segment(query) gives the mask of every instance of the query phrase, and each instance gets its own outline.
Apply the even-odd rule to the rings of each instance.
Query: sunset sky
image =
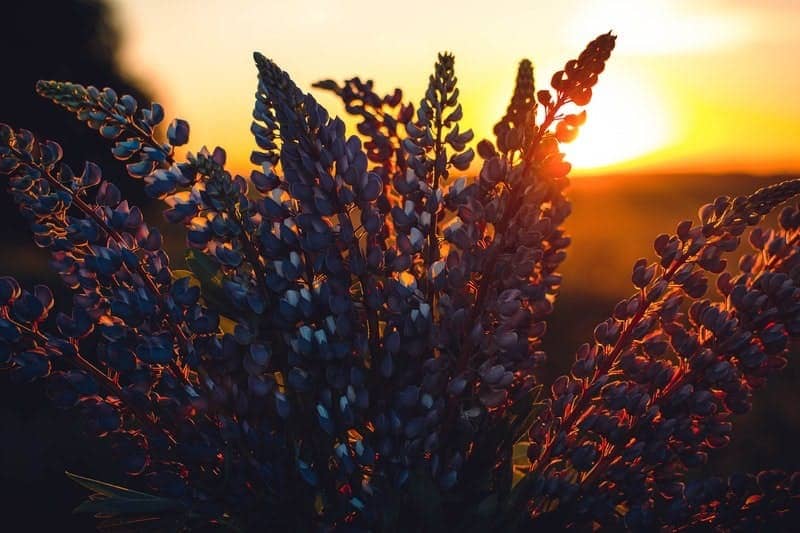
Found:
[[[617,48],[600,80],[588,110],[588,122],[577,141],[565,149],[578,175],[617,172],[745,172],[762,174],[800,171],[800,31],[800,2],[790,0],[596,1],[585,0],[535,1],[438,1],[366,2],[362,0],[316,1],[114,0],[118,22],[124,34],[122,59],[127,69],[153,91],[167,107],[168,115],[189,119],[192,126],[192,147],[221,145],[227,148],[233,171],[246,172],[252,145],[249,128],[256,78],[251,53],[257,49],[280,64],[304,90],[320,78],[344,79],[353,75],[374,79],[379,90],[400,86],[415,103],[422,94],[437,51],[454,51],[467,124],[472,126],[478,139],[490,136],[492,125],[503,113],[512,88],[517,62],[525,56],[533,60],[540,87],[597,34],[612,30],[618,35]],[[332,97],[313,92],[335,115],[343,110]]]

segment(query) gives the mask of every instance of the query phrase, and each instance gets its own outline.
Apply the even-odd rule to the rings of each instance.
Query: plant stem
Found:
[[[148,414],[133,404],[125,402],[124,393],[120,386],[105,373],[87,359],[82,356],[78,350],[78,341],[74,339],[68,339],[75,349],[75,355],[71,357],[65,357],[64,360],[85,371],[94,377],[98,385],[108,395],[119,399],[143,425],[147,426],[152,432],[164,434],[171,444],[177,444],[172,435],[159,426]],[[29,336],[42,345],[48,345],[52,342],[49,337],[37,329],[31,328],[13,319],[5,312],[5,319],[21,331]]]

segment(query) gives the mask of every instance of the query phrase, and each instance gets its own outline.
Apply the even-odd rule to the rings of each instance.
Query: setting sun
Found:
[[[669,111],[663,98],[648,85],[632,78],[612,73],[603,85],[598,85],[587,113],[588,117],[575,142],[562,147],[577,174],[593,172],[611,167],[616,169],[644,158],[650,153],[662,147],[669,141],[672,130]]]
[[[250,51],[260,50],[291,71],[304,91],[321,77],[342,80],[358,72],[385,92],[401,86],[407,99],[416,104],[424,92],[428,70],[440,50],[456,53],[456,69],[463,88],[464,117],[474,124],[475,141],[491,137],[492,126],[507,105],[516,63],[527,56],[534,63],[537,89],[547,88],[551,74],[563,67],[562,50],[577,53],[589,37],[610,29],[620,36],[615,61],[609,65],[587,111],[588,118],[574,143],[563,147],[577,175],[625,172],[746,172],[761,174],[791,170],[800,163],[797,153],[800,78],[787,48],[796,45],[796,10],[789,2],[767,9],[741,0],[724,9],[720,1],[595,2],[576,0],[542,4],[517,0],[505,1],[494,24],[485,24],[485,9],[465,2],[459,9],[459,26],[444,28],[436,23],[453,15],[447,6],[412,0],[402,4],[405,11],[423,9],[431,15],[416,23],[415,39],[407,39],[400,48],[382,27],[359,26],[349,14],[360,7],[355,1],[286,3],[241,2],[240,8],[227,13],[224,25],[213,15],[225,6],[217,0],[205,0],[189,10],[186,2],[116,1],[120,20],[126,21],[126,39],[120,60],[166,101],[173,114],[192,118],[193,138],[208,146],[225,145],[233,171],[249,173],[251,102],[254,80]],[[169,19],[181,19],[187,27],[198,28],[204,39],[186,39],[182,32],[167,32],[149,22],[149,11],[154,9]],[[333,114],[344,115],[344,110],[332,95],[311,91]],[[359,41],[370,41],[370,52],[353,61],[356,33]],[[264,36],[263,20],[282,20]],[[530,21],[562,21],[557,24],[540,24],[532,35]],[[752,134],[768,130],[770,135]]]

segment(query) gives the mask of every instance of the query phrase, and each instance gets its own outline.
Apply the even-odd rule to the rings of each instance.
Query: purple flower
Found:
[[[358,122],[355,137],[272,61],[257,53],[258,83],[251,130],[257,147],[250,160],[257,166],[246,179],[227,170],[225,149],[201,147],[178,162],[173,149],[189,141],[189,123],[174,118],[161,142],[156,129],[166,116],[160,104],[142,107],[130,96],[70,83],[38,82],[36,91],[68,110],[112,142],[111,151],[150,196],[165,202],[164,219],[185,228],[187,270],[176,270],[163,248],[161,232],[90,162],[78,176],[64,163],[57,143],[38,141],[30,132],[0,125],[0,169],[39,246],[50,250],[51,265],[74,294],[72,310],[48,321],[54,295],[43,285],[27,291],[10,278],[0,278],[0,360],[20,380],[48,379],[50,397],[61,407],[79,407],[93,433],[109,439],[135,491],[76,476],[78,482],[104,494],[81,508],[134,519],[166,512],[192,529],[224,524],[239,530],[525,530],[537,527],[664,529],[702,524],[720,528],[768,527],[797,511],[797,478],[781,472],[688,481],[686,473],[730,440],[735,416],[750,409],[754,391],[786,363],[788,347],[800,334],[800,210],[786,207],[775,230],[756,226],[749,238],[757,253],[741,259],[739,274],[727,273],[725,255],[737,249],[742,233],[800,190],[796,180],[700,208],[698,223],[685,222],[655,240],[656,259],[636,262],[631,277],[636,293],[618,303],[578,352],[570,375],[556,378],[545,394],[535,375],[546,358],[539,346],[563,280],[557,271],[571,242],[563,226],[572,209],[565,193],[570,166],[558,148],[575,137],[587,115],[567,112],[569,105],[585,106],[616,41],[611,33],[601,35],[551,79],[552,90],[536,90],[531,61],[521,61],[511,104],[494,129],[495,140],[477,143],[482,166],[474,179],[464,176],[474,158],[472,131],[464,128],[453,54],[439,54],[420,105],[405,104],[401,90],[380,96],[370,80],[322,81],[314,86],[335,93]]]

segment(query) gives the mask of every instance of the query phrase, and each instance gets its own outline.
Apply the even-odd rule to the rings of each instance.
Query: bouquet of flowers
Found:
[[[64,163],[58,143],[36,139],[30,131],[0,125],[0,170],[38,245],[50,251],[51,265],[74,294],[71,311],[51,316],[53,292],[43,284],[24,290],[13,278],[0,278],[0,360],[20,381],[47,380],[54,403],[81,411],[89,429],[110,442],[131,482],[125,486],[69,474],[93,493],[78,509],[97,514],[107,529],[278,531],[523,531],[534,527],[745,530],[798,519],[800,477],[778,471],[705,479],[686,474],[729,440],[735,416],[749,410],[753,392],[786,363],[787,352],[800,334],[800,210],[786,206],[774,228],[759,225],[768,212],[800,193],[800,181],[787,181],[739,198],[721,197],[655,241],[655,261],[639,260],[632,269],[633,292],[577,351],[572,371],[543,388],[535,376],[546,355],[538,348],[562,281],[557,271],[570,241],[563,228],[571,207],[565,194],[570,168],[558,146],[574,139],[616,39],[611,33],[600,35],[551,79],[550,88],[536,91],[531,61],[520,62],[514,95],[491,140],[476,144],[481,163],[477,177],[465,176],[475,157],[472,131],[463,127],[453,55],[440,54],[419,105],[408,103],[399,89],[382,97],[369,80],[321,81],[315,86],[335,93],[358,122],[358,135],[347,136],[343,120],[333,117],[271,60],[255,53],[258,81],[251,131],[257,144],[250,176],[231,175],[223,148],[201,149],[179,161],[174,149],[189,143],[189,123],[177,118],[158,136],[166,112],[156,103],[143,107],[130,96],[66,82],[41,81],[36,90],[109,139],[113,153],[150,196],[165,202],[164,219],[185,228],[186,256],[170,263],[161,234],[92,162],[77,173]],[[728,270],[725,255],[736,250],[747,231],[754,251]]]

